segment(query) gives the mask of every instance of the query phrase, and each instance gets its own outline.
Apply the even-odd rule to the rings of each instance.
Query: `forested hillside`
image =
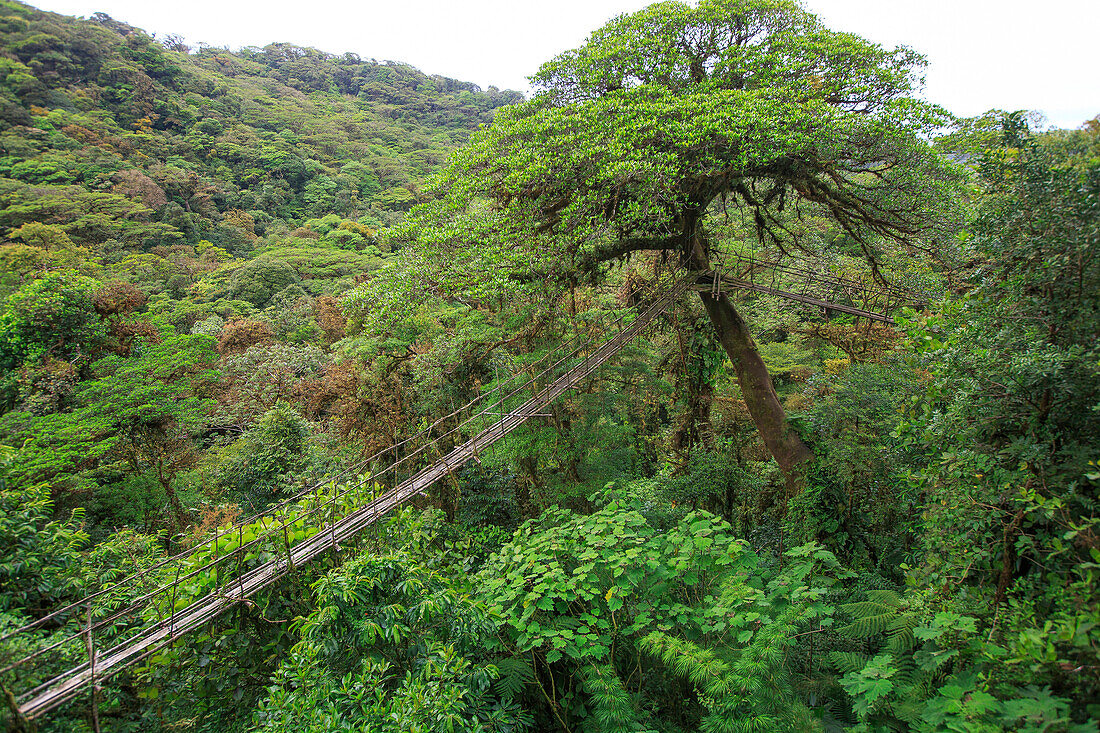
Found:
[[[0,677],[3,724],[17,731],[666,731],[920,731],[1085,733],[1100,722],[1100,116],[1073,130],[1047,130],[1027,111],[958,119],[920,96],[923,57],[828,28],[794,0],[664,2],[614,20],[540,68],[531,99],[385,63],[278,43],[233,51],[156,38],[102,14],[79,20],[0,1]],[[387,514],[368,514],[422,469],[521,414],[523,422]],[[142,629],[165,629],[165,638],[120,663],[109,651],[141,637]],[[534,409],[523,402],[569,374],[574,388]],[[82,664],[92,682],[39,707]],[[226,610],[190,624],[188,610],[206,601]],[[601,362],[631,322],[645,331]]]
[[[329,346],[345,333],[339,295],[379,266],[389,251],[377,233],[416,202],[421,181],[501,105],[522,97],[422,73],[404,65],[333,56],[283,43],[239,52],[207,48],[191,53],[172,38],[163,45],[139,30],[100,14],[81,21],[7,2],[3,24],[3,113],[1,295],[5,300],[0,397],[5,413],[6,444],[20,445],[33,435],[35,456],[27,480],[49,480],[55,501],[85,508],[94,535],[122,524],[148,531],[191,524],[180,512],[195,511],[202,490],[190,481],[177,485],[177,474],[191,469],[210,440],[238,438],[281,399],[303,399],[305,382],[321,383],[332,363]],[[314,389],[313,416],[360,393],[356,373],[334,371],[327,401]],[[168,463],[151,486],[144,461],[131,450],[163,452]],[[143,448],[126,437],[140,429]],[[130,408],[114,402],[129,392]]]

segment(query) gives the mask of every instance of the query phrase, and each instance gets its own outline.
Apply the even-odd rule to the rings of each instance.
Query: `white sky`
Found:
[[[527,91],[526,77],[558,52],[577,46],[609,17],[646,6],[646,0],[364,0],[355,3],[336,0],[186,0],[31,0],[42,9],[86,17],[98,11],[160,36],[175,32],[194,45],[199,42],[233,48],[284,41],[337,53],[352,51],[368,59],[404,61],[422,70],[480,84]],[[854,32],[886,45],[907,44],[929,57],[926,97],[959,115],[972,116],[993,108],[1041,110],[1053,126],[1075,127],[1100,113],[1100,76],[1096,62],[1097,34],[1100,29],[1100,0],[894,0],[805,0],[807,6],[835,29]]]

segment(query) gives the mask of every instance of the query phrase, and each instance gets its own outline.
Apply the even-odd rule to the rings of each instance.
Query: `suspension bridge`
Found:
[[[867,307],[875,298],[895,303],[915,301],[911,292],[883,285],[879,287],[770,263],[771,281],[758,278],[761,262],[736,257],[734,266],[703,273],[687,273],[648,299],[631,321],[625,314],[611,326],[620,330],[601,344],[578,335],[527,368],[530,378],[511,377],[405,440],[347,467],[337,476],[303,490],[267,510],[219,529],[197,544],[68,605],[0,636],[0,653],[5,642],[48,628],[77,628],[0,668],[0,678],[30,679],[33,685],[8,695],[12,714],[20,721],[32,721],[102,683],[211,621],[276,582],[290,571],[344,545],[392,511],[454,472],[544,409],[554,399],[581,383],[644,331],[684,293],[690,290],[747,290],[858,317],[892,323],[886,308],[877,310]],[[86,652],[87,661],[48,677],[41,671],[52,657],[78,645]],[[116,608],[105,602],[113,591],[144,582],[157,585]],[[394,458],[386,467],[342,486],[338,482],[388,455]],[[362,486],[373,487],[388,476],[395,487],[362,503]],[[181,587],[213,575],[212,587],[192,600]],[[776,279],[776,272],[805,282],[803,292],[782,289]],[[472,435],[444,453],[438,446]],[[96,636],[112,637],[104,649],[96,649]],[[94,619],[92,609],[98,605],[112,609]],[[440,429],[463,414],[470,415],[446,431]],[[411,475],[399,482],[396,477],[402,465]],[[559,358],[536,372],[541,363],[555,356]],[[420,447],[399,453],[417,440]],[[310,518],[315,531],[303,531]],[[532,395],[516,405],[514,401],[533,391]],[[439,457],[428,461],[430,447]],[[516,384],[507,394],[505,385]],[[246,539],[245,527],[253,528]]]

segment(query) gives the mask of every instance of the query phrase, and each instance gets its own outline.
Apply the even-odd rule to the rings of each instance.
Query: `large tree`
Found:
[[[643,250],[664,252],[683,269],[708,271],[716,246],[707,222],[717,208],[740,208],[764,241],[786,251],[794,247],[798,219],[826,216],[849,245],[857,243],[876,271],[881,246],[915,243],[934,221],[933,212],[952,181],[950,168],[932,153],[924,138],[945,117],[939,109],[915,99],[924,59],[908,49],[886,49],[851,34],[830,31],[794,0],[703,0],[696,6],[667,1],[615,19],[593,34],[584,45],[547,62],[533,78],[536,93],[531,100],[502,110],[491,126],[476,133],[434,180],[435,199],[418,207],[398,235],[417,269],[445,288],[485,294],[513,292],[519,283],[598,281],[609,262]],[[812,453],[790,427],[766,367],[739,312],[725,295],[700,291],[700,298],[735,369],[745,401],[766,445],[793,486]]]

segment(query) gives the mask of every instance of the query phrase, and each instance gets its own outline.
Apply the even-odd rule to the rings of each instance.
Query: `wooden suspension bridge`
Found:
[[[228,609],[245,601],[295,568],[341,546],[396,508],[476,458],[481,452],[541,412],[551,401],[579,384],[636,338],[685,291],[743,289],[891,324],[888,312],[871,310],[863,306],[790,291],[757,281],[752,268],[687,274],[650,300],[630,323],[622,325],[618,333],[599,346],[585,340],[554,363],[504,396],[502,384],[420,432],[428,440],[420,447],[351,487],[305,504],[301,514],[288,517],[293,501],[309,497],[316,485],[259,514],[218,531],[202,543],[0,637],[0,643],[43,627],[48,622],[62,623],[80,616],[80,609],[87,609],[87,625],[51,645],[42,647],[0,669],[0,675],[27,668],[30,663],[66,643],[83,642],[88,650],[88,660],[8,699],[15,717],[26,722],[40,717],[123,670],[138,663],[187,634],[205,626]],[[338,501],[358,487],[372,482],[425,454],[427,447],[472,425],[484,425],[488,426],[384,493],[340,517],[334,516]],[[181,574],[178,567],[174,579],[128,603],[123,609],[92,623],[92,601],[170,563],[183,563],[202,548],[214,549],[214,560]],[[217,579],[212,590],[176,611],[179,583],[204,572],[228,566],[235,558],[238,566],[249,550],[258,551],[263,541],[281,537],[284,541],[281,554],[231,578]],[[103,650],[95,649],[93,634],[123,618],[147,614],[170,597],[169,613]],[[289,540],[288,524],[327,512],[330,519],[320,530],[295,544]],[[813,283],[827,282],[833,292],[862,293],[855,301],[864,304],[875,289],[843,279],[814,277]],[[491,397],[494,391],[498,399],[444,434],[433,437],[434,428],[468,408]],[[337,478],[349,474],[409,442],[409,438],[345,469]],[[241,527],[257,518],[265,520],[263,533],[245,542]],[[239,540],[234,549],[218,556],[219,540],[236,532]],[[506,401],[530,387],[537,391],[515,408],[505,409]],[[910,293],[886,292],[897,300]]]

